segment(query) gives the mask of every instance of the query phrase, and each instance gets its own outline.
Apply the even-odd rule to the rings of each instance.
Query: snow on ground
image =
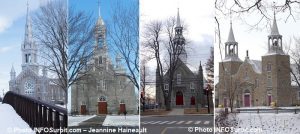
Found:
[[[127,114],[126,119],[124,115],[120,116],[114,115],[107,115],[103,123],[103,126],[139,126],[139,117],[140,119],[139,115],[128,115]]]
[[[79,115],[77,116],[68,116],[68,126],[78,126],[79,124],[80,123],[87,120],[97,116],[98,115]]]
[[[35,134],[35,133],[23,119],[17,114],[13,108],[13,107],[8,104],[4,104],[0,103],[0,126],[1,134]]]
[[[254,113],[239,113],[235,114],[229,114],[229,122],[235,123],[237,126],[234,128],[248,128],[246,129],[257,128],[262,129],[262,133],[265,134],[284,134],[282,133],[291,134],[300,133],[300,114],[288,113],[281,113],[277,114],[273,113],[258,113],[260,114]]]
[[[235,108],[238,109],[275,109],[269,106],[257,106],[255,107],[247,107]],[[282,109],[300,109],[300,106],[297,106],[293,107],[277,107],[275,108]]]

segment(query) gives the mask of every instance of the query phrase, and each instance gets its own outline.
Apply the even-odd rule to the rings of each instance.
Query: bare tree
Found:
[[[210,49],[210,56],[208,60],[207,58],[206,66],[205,66],[207,78],[207,83],[210,84],[211,87],[213,87],[214,83],[214,49],[212,46]]]
[[[141,63],[140,79],[140,86],[142,89],[141,94],[142,92],[141,96],[141,100],[140,100],[142,103],[141,102],[142,106],[142,110],[144,113],[145,109],[146,94],[145,90],[146,92],[145,87],[146,89],[146,65],[145,60],[142,60]]]
[[[90,46],[91,32],[89,31],[90,27],[90,17],[85,15],[83,12],[76,13],[71,10],[68,15],[67,3],[64,1],[50,1],[44,6],[40,7],[40,11],[36,15],[34,19],[34,36],[40,47],[40,55],[42,59],[45,63],[50,71],[58,78],[57,81],[52,81],[61,88],[62,88],[67,96],[67,91],[68,87],[79,79],[80,79],[79,74],[81,69],[84,67],[87,60],[91,54]],[[67,97],[65,97],[65,102],[67,102]]]
[[[140,87],[139,84],[139,26],[138,3],[132,3],[132,5],[128,6],[121,2],[117,2],[112,8],[112,19],[110,24],[108,24],[108,37],[110,44],[114,50],[115,53],[120,55],[125,62],[125,64],[127,68],[128,74],[125,75],[133,82],[133,83],[138,91]]]
[[[295,43],[295,48],[293,49],[289,49],[289,51],[288,51],[290,55],[292,60],[294,63],[294,65],[292,65],[290,71],[292,75],[292,81],[296,83],[299,88],[300,86],[300,38],[294,38],[295,41],[294,45]]]
[[[223,17],[231,17],[233,16],[237,18],[245,24],[249,26],[250,30],[261,29],[265,29],[265,27],[270,27],[274,14],[283,14],[285,17],[285,22],[291,19],[294,21],[298,21],[296,15],[299,15],[300,7],[300,1],[296,0],[280,0],[275,3],[274,1],[256,0],[242,1],[244,0],[234,0],[230,1],[226,0],[215,0],[215,4],[216,14],[215,19],[216,27],[215,31],[216,39],[217,45],[218,43],[219,52],[218,52],[221,56],[221,60],[223,60],[221,45],[223,41],[221,39],[221,34],[222,30],[221,29],[219,20]],[[255,16],[256,21],[251,21],[253,24],[249,24],[246,20],[251,15]],[[230,95],[229,95],[229,99],[233,102],[230,102],[230,107],[232,107],[235,97]],[[228,89],[231,93],[230,94],[235,94],[235,90],[236,86],[229,86],[234,89]],[[220,69],[225,70],[225,68],[222,63]],[[222,79],[226,80],[226,75],[222,75]],[[228,83],[224,82],[224,87],[228,87]]]
[[[157,70],[156,78],[159,79],[157,85],[158,83],[158,86],[162,91],[164,97],[164,101],[166,108],[166,110],[171,110],[171,96],[173,88],[174,76],[176,70],[179,66],[179,57],[182,53],[184,49],[185,45],[184,43],[183,46],[177,44],[174,40],[176,22],[174,17],[171,17],[164,22],[162,21],[153,21],[147,24],[146,23],[145,29],[143,46],[147,48],[154,56],[156,60]],[[164,86],[165,80],[168,85],[169,85],[169,89],[168,90],[164,90]],[[167,79],[164,79],[164,76],[167,76]],[[164,58],[164,52],[166,56]]]

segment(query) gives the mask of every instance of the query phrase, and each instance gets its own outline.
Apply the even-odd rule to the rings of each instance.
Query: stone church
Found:
[[[106,40],[106,27],[104,22],[100,14],[100,5],[99,8],[99,15],[95,27],[94,38],[95,36],[95,46],[92,58],[88,61],[86,69],[88,69],[87,74],[84,78],[71,86],[71,112],[75,114],[123,114],[125,111],[130,114],[137,114],[137,99],[134,85],[126,75],[126,69],[122,65],[122,61],[120,56],[116,54],[115,61],[115,65],[113,65],[112,60],[109,55],[108,50],[108,46]]]
[[[63,89],[62,89],[54,83],[58,80],[56,79],[50,78],[46,75],[48,74],[46,67],[38,64],[38,47],[33,39],[32,34],[32,28],[31,21],[29,13],[29,7],[27,3],[27,12],[25,30],[25,36],[23,44],[21,45],[22,57],[22,70],[19,75],[16,76],[16,72],[13,66],[12,66],[10,74],[9,89],[11,91],[16,92],[20,94],[25,95],[41,100],[48,102],[61,104],[65,103],[66,95]]]
[[[238,43],[235,39],[231,22],[228,39],[225,45],[225,59],[219,63],[219,81],[216,86],[216,105],[221,105],[225,107],[229,107],[230,103],[235,107],[269,106],[270,106],[272,102],[276,104],[276,106],[290,106],[299,104],[300,100],[299,95],[300,90],[293,85],[291,77],[290,68],[293,67],[290,63],[290,56],[283,51],[282,44],[282,35],[280,35],[277,25],[275,14],[271,30],[271,32],[268,36],[268,42],[268,51],[261,57],[261,61],[255,60],[251,60],[247,50],[245,59],[242,61],[238,55]]]
[[[174,81],[173,90],[171,94],[171,108],[191,108],[196,107],[197,104],[204,107],[206,103],[204,102],[206,101],[203,93],[204,83],[203,71],[202,67],[201,62],[199,68],[198,73],[193,72],[188,66],[187,61],[187,53],[184,47],[180,56],[179,57],[178,66],[175,72]],[[164,93],[167,94],[169,93],[169,87],[168,80],[169,76],[168,72],[163,76],[164,82],[164,89],[162,90],[159,85],[160,84],[156,84],[156,103],[162,108],[166,107],[165,106],[164,97]],[[184,46],[185,44],[185,39],[182,32],[183,32],[183,26],[181,25],[179,11],[178,9],[175,30],[175,35],[173,41],[178,44],[175,45]],[[156,74],[156,83],[159,83],[158,72]]]

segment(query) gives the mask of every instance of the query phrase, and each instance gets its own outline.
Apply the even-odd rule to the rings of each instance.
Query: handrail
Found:
[[[27,122],[32,129],[40,127],[56,128],[57,129],[61,128],[62,129],[67,128],[67,110],[58,106],[52,105],[46,102],[29,97],[28,96],[19,94],[12,91],[8,91],[5,95],[2,103],[6,103],[11,105],[15,110],[22,118],[25,122]]]

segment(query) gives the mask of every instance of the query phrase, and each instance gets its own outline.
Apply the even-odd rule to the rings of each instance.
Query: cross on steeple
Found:
[[[276,7],[277,9],[276,5],[276,2],[273,1],[273,5],[272,6],[274,15],[275,17]]]
[[[98,2],[98,16],[100,17],[101,16],[100,9],[100,0],[98,0],[97,4]]]

